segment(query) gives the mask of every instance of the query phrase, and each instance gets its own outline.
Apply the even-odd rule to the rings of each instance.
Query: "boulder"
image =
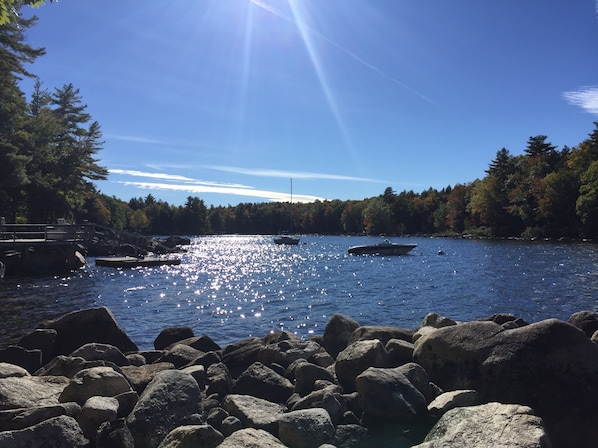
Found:
[[[221,424],[225,418],[230,417],[227,411],[220,407],[216,407],[209,410],[206,417],[206,423],[221,431]]]
[[[580,329],[590,338],[593,336],[594,332],[598,331],[598,313],[590,311],[580,311],[570,316],[567,322],[573,325]]]
[[[340,447],[354,448],[367,447],[372,447],[376,445],[370,439],[368,429],[358,424],[343,424],[337,426],[334,437],[333,446]]]
[[[220,444],[218,448],[286,448],[284,444],[278,439],[266,431],[264,430],[252,428],[246,428],[235,432],[224,440],[224,442]]]
[[[342,422],[344,413],[346,410],[344,405],[339,400],[340,394],[336,393],[334,385],[331,387],[315,391],[294,402],[291,407],[292,411],[314,408],[321,408],[327,411],[333,424],[339,424]]]
[[[45,324],[45,328],[56,330],[57,333],[52,356],[63,355],[69,354],[86,343],[95,342],[109,344],[116,347],[124,353],[139,350],[136,346],[117,323],[114,317],[108,308],[102,307],[98,307],[72,312],[54,321]]]
[[[387,361],[389,367],[397,367],[412,361],[413,351],[414,347],[413,343],[409,342],[399,339],[390,339],[385,346],[385,350],[387,351]]]
[[[82,405],[90,398],[94,396],[113,397],[117,395],[132,391],[131,386],[124,376],[109,367],[96,367],[79,371],[64,389],[59,398],[59,402],[75,402]]]
[[[78,348],[69,355],[72,357],[79,357],[84,359],[87,361],[92,361],[101,360],[110,362],[118,366],[125,366],[130,365],[130,362],[124,354],[116,347],[108,344],[98,343],[88,343]]]
[[[230,393],[234,384],[230,373],[227,367],[224,363],[217,363],[212,365],[207,369],[206,376],[207,388],[206,395],[218,394],[221,398]]]
[[[205,390],[206,384],[206,374],[205,369],[203,365],[193,365],[180,369],[182,372],[190,374],[197,382],[201,390]]]
[[[492,402],[483,405],[457,408],[445,413],[428,434],[423,443],[413,448],[452,448],[475,447],[511,448],[552,448],[551,442],[544,429],[542,420],[533,414],[532,410],[528,407],[514,404],[503,404]],[[568,446],[578,446],[573,444]]]
[[[248,338],[229,345],[223,350],[222,361],[227,367],[233,378],[236,378],[252,364],[258,361],[257,356],[258,352],[266,345],[262,338],[252,337],[253,338]]]
[[[386,367],[387,363],[387,354],[382,344],[378,339],[359,341],[352,343],[345,349],[339,353],[336,359],[335,368],[336,375],[340,384],[346,392],[351,392],[356,390],[355,385],[355,380],[358,375],[370,367]]]
[[[436,396],[436,389],[431,387],[427,372],[417,363],[410,362],[398,367],[397,371],[403,374],[420,392],[425,398],[428,403],[432,401]]]
[[[84,434],[88,439],[93,440],[97,431],[102,423],[116,420],[118,412],[119,404],[117,398],[109,397],[93,396],[86,401],[82,408],[77,420]]]
[[[330,355],[332,358],[336,358],[339,353],[347,347],[350,338],[353,331],[359,327],[359,323],[350,317],[339,314],[333,314],[325,327],[322,341],[322,345]]]
[[[133,437],[136,446],[147,448],[156,448],[169,433],[178,426],[203,423],[201,417],[203,410],[201,394],[198,384],[191,375],[174,370],[159,372],[147,386],[133,410],[126,419],[126,423]]]
[[[296,379],[294,391],[302,396],[306,395],[314,390],[314,384],[316,380],[326,380],[332,383],[335,381],[334,375],[327,369],[308,362],[297,364],[295,371],[295,377]]]
[[[0,362],[0,379],[4,378],[13,377],[25,377],[30,376],[29,372],[24,368],[20,366],[16,365],[10,363]]]
[[[242,430],[243,426],[242,422],[236,417],[232,416],[228,416],[222,421],[221,426],[221,431],[224,437],[228,437],[236,431]]]
[[[403,423],[411,422],[428,414],[426,399],[416,387],[398,370],[401,368],[369,368],[357,377],[356,382],[359,403],[365,412],[381,419]]]
[[[19,430],[0,432],[0,446],[14,448],[87,448],[89,444],[76,420],[68,416],[59,416],[42,422],[36,425]]]
[[[190,364],[194,362],[197,358],[203,354],[203,353],[187,345],[183,344],[175,344],[169,349],[165,352],[163,356],[159,358],[157,362],[166,362],[171,363],[177,368],[179,368]]]
[[[497,313],[478,320],[481,321],[490,321],[498,324],[504,327],[505,329],[510,328],[520,327],[528,325],[528,323],[522,319],[518,317],[508,313]]]
[[[189,425],[180,426],[172,430],[160,444],[158,448],[189,448],[193,447],[214,448],[222,443],[224,439],[223,435],[211,426],[207,424]]]
[[[286,368],[294,361],[301,358],[308,359],[321,350],[321,346],[317,343],[310,340],[304,341],[297,339],[290,339],[288,340],[283,340],[279,342],[267,345],[260,349],[257,354],[257,360],[263,364],[269,366],[274,363],[278,364]]]
[[[13,364],[22,367],[32,374],[42,366],[42,351],[37,349],[29,350],[22,347],[14,345],[12,345],[0,350],[0,362]]]
[[[42,422],[58,416],[67,416],[77,418],[82,408],[77,403],[64,403],[62,404],[22,408],[0,411],[0,431],[17,430],[23,429],[32,426],[36,425]]]
[[[428,410],[431,415],[440,416],[452,409],[459,407],[465,407],[477,405],[479,404],[479,397],[477,391],[473,390],[457,390],[443,393],[434,399],[428,406]]]
[[[242,422],[244,426],[257,429],[263,429],[273,434],[278,434],[278,420],[284,412],[285,408],[284,406],[258,398],[247,395],[243,395],[229,394],[224,401],[223,407],[230,415],[236,417]]]
[[[17,345],[22,347],[28,350],[32,350],[36,349],[41,351],[42,355],[42,366],[52,359],[53,349],[57,334],[56,330],[52,329],[44,329],[40,328],[32,331],[20,339]]]
[[[59,403],[59,397],[65,388],[69,383],[69,379],[64,377],[44,376],[46,377],[28,376],[26,377],[9,377],[0,379],[0,410],[37,407],[40,406],[55,405]]]
[[[170,349],[173,345],[178,344],[182,344],[187,345],[201,352],[217,352],[221,351],[221,347],[216,343],[207,335],[200,336],[195,336],[179,340],[168,346],[166,350]]]
[[[288,448],[317,448],[321,445],[332,441],[335,429],[329,415],[324,409],[318,408],[311,409],[292,411],[281,416],[278,423],[278,428],[279,438]]]
[[[427,314],[423,319],[421,326],[424,327],[429,326],[435,328],[440,328],[448,326],[456,325],[457,323],[453,320],[447,317],[443,316],[437,314],[432,312]]]
[[[476,322],[443,328],[415,343],[414,359],[426,369],[431,380],[445,390],[476,389],[482,402],[494,401],[516,403],[531,407],[543,421],[554,447],[576,446],[580,447],[593,446],[598,437],[598,409],[595,405],[598,400],[598,347],[579,329],[565,322],[554,319],[544,321],[508,330],[491,322]]]
[[[133,437],[125,422],[125,420],[121,418],[113,421],[105,422],[101,425],[95,436],[95,448],[135,448]]]
[[[273,402],[280,403],[284,403],[292,395],[294,388],[293,384],[287,379],[261,363],[257,361],[247,368],[238,378],[235,382],[232,389],[232,393],[250,395]]]
[[[95,367],[112,367],[116,370],[119,367],[110,362],[101,360],[86,361],[84,358],[60,355],[53,359],[36,372],[35,375],[42,376],[64,376],[70,378],[74,377],[79,371]]]
[[[349,340],[349,344],[359,341],[373,340],[377,339],[384,345],[391,339],[401,339],[410,342],[412,342],[415,331],[391,326],[361,326],[354,330]]]
[[[154,377],[159,373],[166,370],[174,370],[175,368],[173,364],[166,362],[158,362],[160,363],[147,364],[140,366],[126,366],[122,368],[122,372],[138,394],[141,394]]]

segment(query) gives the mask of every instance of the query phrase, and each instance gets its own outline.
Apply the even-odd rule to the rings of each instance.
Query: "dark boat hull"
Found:
[[[374,245],[370,245],[354,246],[348,249],[348,253],[354,255],[402,255],[406,254],[416,247],[416,244],[378,244]]]
[[[146,257],[142,258],[132,257],[96,257],[95,262],[96,266],[106,267],[123,268],[146,267],[150,267],[170,265],[180,265],[181,260],[177,258],[165,259],[166,258]]]

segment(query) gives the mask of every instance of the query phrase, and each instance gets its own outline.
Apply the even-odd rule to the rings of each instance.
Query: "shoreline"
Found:
[[[430,312],[417,330],[384,326],[364,326],[342,314],[332,315],[322,334],[303,341],[286,331],[243,339],[222,348],[207,335],[196,336],[190,327],[167,327],[156,336],[153,350],[139,350],[105,307],[77,310],[38,328],[0,352],[0,442],[11,440],[24,447],[32,440],[56,439],[53,446],[110,447],[181,447],[192,440],[200,446],[242,446],[253,441],[260,446],[320,447],[419,446],[423,448],[445,446],[452,427],[484,446],[496,444],[497,420],[513,439],[500,446],[594,446],[598,431],[592,423],[598,416],[594,403],[598,398],[598,344],[598,313],[586,311],[573,314],[567,323],[553,318],[530,324],[511,314],[496,314],[477,321],[459,322]]]

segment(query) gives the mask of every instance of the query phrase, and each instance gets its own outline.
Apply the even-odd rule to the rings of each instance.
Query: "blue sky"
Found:
[[[530,136],[544,135],[559,148],[577,145],[591,133],[598,115],[598,3],[594,0],[560,2],[509,0],[482,3],[478,0],[181,0],[160,1],[62,0],[35,9],[23,8],[24,15],[36,14],[40,21],[26,33],[30,44],[45,47],[47,52],[31,69],[49,90],[71,82],[80,92],[91,116],[101,124],[105,142],[98,158],[111,171],[108,180],[96,183],[101,192],[126,200],[151,195],[179,206],[190,196],[199,196],[208,206],[289,199],[289,179],[293,178],[293,201],[362,199],[382,194],[386,187],[420,192],[430,187],[438,189],[481,178],[498,151],[505,146],[513,155],[522,153]],[[28,93],[33,82],[26,80],[21,86]]]

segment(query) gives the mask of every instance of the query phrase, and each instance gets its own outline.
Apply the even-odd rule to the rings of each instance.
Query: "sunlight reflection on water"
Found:
[[[497,312],[510,312],[530,321],[551,317],[566,319],[574,312],[584,309],[596,310],[598,295],[598,258],[594,245],[575,244],[504,242],[410,238],[418,247],[405,257],[347,256],[348,246],[365,243],[363,238],[304,236],[299,246],[277,246],[267,236],[222,236],[196,238],[183,255],[179,266],[122,270],[90,266],[80,273],[64,279],[52,278],[18,281],[6,280],[0,284],[0,316],[5,324],[0,334],[4,339],[36,326],[43,319],[54,318],[72,310],[94,306],[108,306],[121,326],[141,348],[152,348],[155,337],[167,326],[190,325],[196,334],[206,334],[222,345],[250,336],[262,336],[271,331],[284,329],[305,337],[322,333],[331,315],[336,312],[348,315],[365,325],[392,325],[414,329],[428,312],[433,311],[458,320],[471,320]],[[436,255],[440,247],[445,253],[444,257]]]

